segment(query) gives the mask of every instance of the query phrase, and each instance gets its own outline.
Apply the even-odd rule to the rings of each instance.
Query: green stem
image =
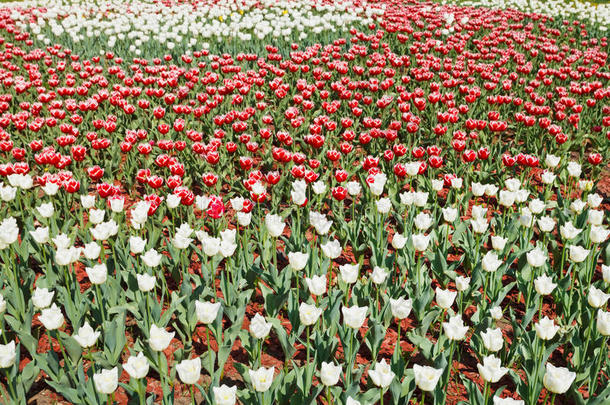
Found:
[[[209,327],[206,327],[206,342],[208,351],[210,351],[212,350],[210,341],[209,332]],[[210,353],[210,377],[213,377],[214,371],[214,359],[212,355]]]
[[[163,353],[160,351],[159,350],[158,355],[159,369],[160,383],[163,394],[164,397],[165,395],[164,375],[166,371],[167,370],[163,370],[162,367],[162,357]]]
[[[567,240],[564,244],[562,251],[561,262],[561,266],[559,270],[561,275],[562,273],[563,275],[564,265],[565,267],[566,252]]]
[[[143,378],[138,380],[138,385],[140,393],[139,398],[139,404],[141,405],[145,405],[146,401],[146,385],[145,380],[146,382],[146,377]]]
[[[594,322],[593,320],[594,316],[592,316],[586,331],[585,342],[583,354],[582,358],[584,359],[587,358],[587,353],[592,330]]]
[[[532,382],[533,383],[535,388],[532,392],[532,397],[530,402],[534,404],[537,398],[534,397],[534,395],[537,390],[538,384],[538,372],[542,364],[542,358],[544,354],[544,340],[540,340],[538,341],[539,347],[535,350],[537,351],[536,356],[536,360],[537,358],[538,362],[534,371],[534,378]]]
[[[100,292],[99,285],[97,284],[95,284],[95,288],[97,301],[102,319],[102,323],[104,324],[106,320],[105,318],[105,314]]]
[[[589,393],[590,397],[594,396],[596,391],[598,379],[598,375],[600,371],[602,359],[607,358],[607,354],[604,353],[607,348],[607,338],[605,338],[600,348],[600,352],[597,357],[596,366],[595,370],[596,372],[589,386]]]
[[[193,405],[196,405],[196,400],[195,398],[193,384],[190,384],[189,389],[190,389],[190,393],[192,402]]]
[[[326,394],[327,398],[327,405],[330,405],[332,402],[332,398],[331,393],[330,386],[327,386],[327,390]]]
[[[306,344],[307,348],[306,350],[307,356],[307,363],[309,366],[310,358],[310,343],[309,345],[310,339],[310,327],[308,324],[307,329],[307,340]]]
[[[352,362],[353,355],[352,350],[353,352],[353,337],[354,331],[350,330],[349,349],[349,353],[348,366],[346,372],[347,388],[351,383],[351,377],[353,365],[353,360]]]
[[[13,400],[17,400],[17,396],[16,395],[12,383],[11,385],[11,380],[9,374],[8,369],[4,369],[5,375],[6,375],[8,390],[9,388],[9,394]]]
[[[447,370],[447,374],[445,378],[444,391],[443,395],[445,399],[448,391],[448,383],[449,383],[452,370],[452,365],[455,349],[455,341],[452,340],[451,344],[449,361],[448,363]]]

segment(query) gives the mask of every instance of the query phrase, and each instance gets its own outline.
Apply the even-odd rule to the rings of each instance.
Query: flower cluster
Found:
[[[0,380],[3,402],[18,403],[32,395],[34,382],[71,403],[171,403],[183,396],[209,404],[339,403],[516,404],[609,402],[610,268],[607,159],[610,136],[610,79],[607,38],[583,23],[518,10],[383,0],[374,2],[237,1],[35,2],[10,4],[0,10],[0,269]]]

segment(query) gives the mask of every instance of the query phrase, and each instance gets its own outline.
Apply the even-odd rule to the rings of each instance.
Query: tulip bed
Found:
[[[609,404],[610,256],[608,221],[610,114],[610,74],[604,22],[585,14],[583,22],[546,16],[524,6],[520,10],[410,1],[228,1],[38,2],[4,4],[0,10],[0,264],[0,393],[3,403],[19,404],[41,396],[64,403],[347,404]]]

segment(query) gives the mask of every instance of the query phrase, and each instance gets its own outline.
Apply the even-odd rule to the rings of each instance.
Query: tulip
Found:
[[[569,256],[570,260],[576,263],[580,263],[584,261],[587,257],[590,252],[591,251],[583,248],[584,247],[574,245],[570,245],[569,248]]]
[[[468,326],[464,325],[461,315],[458,314],[449,318],[449,322],[442,322],[443,329],[445,333],[450,340],[463,340],[468,330]]]
[[[102,394],[113,394],[118,386],[118,371],[117,366],[109,370],[105,369],[100,371],[100,372],[93,375],[94,384],[97,391]]]
[[[409,315],[412,309],[412,299],[404,299],[402,296],[397,299],[390,299],[390,305],[392,314],[395,318],[400,319],[406,319]]]
[[[201,369],[201,358],[197,357],[189,360],[183,360],[178,364],[176,366],[176,371],[177,371],[181,381],[186,384],[196,384],[200,377]]]
[[[436,301],[439,306],[444,309],[448,309],[452,306],[457,295],[457,291],[444,290],[437,286],[435,291],[436,295]]]
[[[379,387],[383,389],[388,387],[391,383],[395,377],[395,373],[391,369],[389,365],[384,358],[381,362],[377,362],[374,370],[369,370],[369,375],[374,384]]]
[[[543,274],[535,279],[534,282],[536,292],[541,295],[550,295],[557,286],[558,285],[552,282],[552,278],[548,276]]]
[[[340,273],[340,277],[344,282],[348,284],[352,284],[357,281],[360,265],[358,264],[346,264],[339,266]]]
[[[93,207],[95,203],[95,196],[93,195],[81,195],[80,198],[81,202],[81,206],[85,209],[89,209]]]
[[[86,267],[86,272],[88,277],[92,284],[97,285],[105,283],[107,276],[107,269],[106,264],[98,264],[91,267]]]
[[[438,369],[428,366],[421,366],[416,364],[413,366],[413,370],[416,384],[419,389],[426,392],[430,392],[434,390],[439,380],[443,373],[443,369]]]
[[[202,302],[196,299],[195,304],[195,308],[198,321],[204,324],[208,325],[212,323],[216,320],[221,304],[220,302],[213,303],[209,302]]]
[[[54,295],[54,291],[50,291],[46,288],[41,288],[37,287],[34,291],[31,298],[34,306],[38,309],[43,309],[48,307],[51,303]]]
[[[430,239],[430,235],[427,236],[423,234],[414,234],[413,233],[412,238],[413,245],[416,251],[422,252],[426,250],[428,246]]]
[[[591,286],[589,290],[589,294],[587,294],[587,298],[589,305],[595,308],[600,308],[605,305],[609,298],[610,298],[610,294],[605,294],[602,290],[598,289],[594,286]]]
[[[149,368],[149,363],[146,357],[145,357],[141,351],[137,356],[130,356],[127,360],[127,362],[123,364],[123,368],[131,377],[135,379],[139,379],[143,378],[148,374]]]
[[[47,227],[37,227],[34,231],[30,231],[30,234],[35,241],[39,244],[44,244],[48,242],[49,240],[49,228]]]
[[[569,162],[567,166],[567,170],[569,175],[572,177],[580,177],[581,173],[581,165],[576,162]]]
[[[85,321],[84,326],[80,327],[77,334],[73,334],[72,336],[82,348],[87,348],[95,345],[97,340],[102,333],[98,331],[94,331],[87,321]]]
[[[552,172],[548,170],[544,170],[541,175],[541,179],[542,183],[547,184],[551,184],[555,181],[556,177],[556,175]]]
[[[345,324],[349,327],[353,329],[359,329],[363,324],[366,318],[368,307],[362,307],[354,306],[350,307],[342,306],[342,312],[344,319]]]
[[[500,251],[504,249],[507,242],[507,239],[497,235],[491,237],[492,247],[495,251]]]
[[[600,228],[601,231],[605,228],[601,227],[601,226],[604,221],[604,211],[600,210],[590,210],[587,214],[587,222],[588,224],[593,225]],[[593,226],[591,226],[591,231],[593,231]]]
[[[547,154],[545,158],[545,164],[550,168],[554,168],[558,166],[560,162],[561,158],[551,154]]]
[[[522,400],[517,400],[510,398],[501,398],[497,396],[493,396],[493,405],[525,405],[525,402]]]
[[[394,235],[391,243],[394,248],[394,249],[399,250],[403,248],[405,246],[407,239],[406,237],[399,233],[395,233]]]
[[[281,216],[273,214],[267,214],[265,218],[265,224],[269,233],[271,237],[276,238],[280,236],[284,232],[285,224]]]
[[[243,212],[239,212],[236,214],[238,221],[239,225],[246,227],[247,226],[251,223],[251,219],[252,215],[249,211],[248,213]]]
[[[154,288],[156,280],[156,278],[157,277],[146,274],[136,274],[137,283],[138,285],[138,289],[142,292],[148,292],[150,291]]]
[[[602,335],[605,336],[610,336],[610,312],[603,311],[602,309],[598,309],[597,316],[596,324],[598,332]]]
[[[503,315],[503,311],[502,311],[501,307],[497,306],[493,306],[495,307],[490,308],[490,315],[494,320],[498,320],[502,319]]]
[[[325,256],[330,259],[333,260],[339,257],[341,253],[341,245],[339,241],[335,239],[334,239],[320,245]]]
[[[455,281],[457,292],[462,292],[468,289],[470,284],[471,278],[462,276],[457,276]]]
[[[532,214],[539,214],[545,209],[546,205],[544,202],[539,199],[533,199],[535,200],[531,200],[528,206],[528,207]]]
[[[143,239],[138,236],[130,236],[129,240],[130,250],[133,254],[139,254],[143,252],[145,248],[147,241]]]
[[[485,218],[481,218],[476,220],[471,220],[470,223],[474,232],[478,234],[482,234],[486,232],[489,226],[489,224],[486,220]]]
[[[0,250],[4,249],[13,243],[16,242],[19,235],[19,230],[16,219],[12,217],[8,217],[3,220],[0,224]]]
[[[482,261],[482,269],[488,272],[495,272],[498,268],[503,262],[501,262],[503,261],[498,259],[497,254],[492,251],[489,251],[483,256]]]
[[[340,365],[336,366],[331,362],[322,362],[320,373],[321,380],[322,384],[328,387],[336,385],[342,372],[342,368]]]
[[[439,179],[434,179],[430,182],[432,183],[432,188],[433,190],[438,192],[442,190],[444,186],[444,181]]]
[[[158,253],[155,249],[150,249],[145,253],[140,256],[140,257],[143,263],[147,266],[151,267],[155,267],[159,265],[162,258],[162,255]]]
[[[270,388],[273,381],[274,371],[274,367],[267,368],[261,367],[255,371],[253,370],[249,370],[249,376],[254,389],[258,392],[265,392]]]
[[[484,207],[480,205],[473,205],[471,211],[471,217],[475,220],[486,220],[487,216],[488,208]]]
[[[563,238],[567,240],[571,240],[575,238],[582,230],[574,227],[571,221],[568,221],[568,222],[561,226],[560,227],[560,233],[562,237]]]
[[[149,339],[149,343],[152,350],[157,352],[161,352],[165,350],[169,345],[175,334],[175,332],[167,332],[164,328],[160,328],[154,324],[150,328]]]
[[[603,200],[603,199],[600,195],[596,193],[592,193],[587,196],[587,204],[593,209],[595,209],[599,207]],[[604,212],[602,211],[601,211],[599,212]]]
[[[8,368],[15,364],[17,352],[16,354],[16,350],[15,341],[11,341],[7,344],[0,344],[0,368]]]
[[[39,318],[40,321],[47,330],[53,330],[57,329],[62,326],[64,322],[64,318],[62,312],[54,302],[50,308],[43,309]]]
[[[457,209],[450,207],[442,208],[443,218],[446,222],[450,223],[454,222],[457,219],[458,211]]]
[[[602,264],[602,270],[603,278],[605,283],[610,284],[610,266]]]
[[[509,368],[501,367],[501,360],[493,355],[490,355],[483,358],[483,364],[477,364],[478,371],[481,376],[486,382],[495,383],[499,381],[508,371]]]
[[[389,198],[382,198],[376,201],[377,212],[381,214],[387,214],[390,210],[392,206],[391,202]]]
[[[90,243],[85,244],[83,249],[82,252],[85,257],[90,260],[96,260],[99,256],[101,252],[101,247],[98,243],[94,242],[90,242]]]
[[[499,204],[505,207],[509,207],[513,205],[514,204],[516,195],[513,191],[505,190],[501,190],[499,194],[499,201],[498,199]]]
[[[492,329],[487,327],[487,331],[481,333],[481,337],[483,342],[484,347],[491,352],[495,352],[499,351],[502,347],[504,342],[502,334],[499,328]]]
[[[300,271],[304,269],[307,264],[309,256],[309,253],[293,252],[289,252],[288,256],[290,268],[295,271]]]
[[[590,238],[592,243],[599,244],[605,242],[608,237],[610,234],[610,230],[605,229],[604,227],[600,226],[592,225],[590,231]]]
[[[301,323],[305,326],[309,326],[315,324],[322,313],[322,309],[315,307],[317,306],[307,304],[302,302],[299,307],[299,318]]]
[[[387,269],[377,266],[375,266],[370,276],[372,282],[378,285],[383,283],[389,275],[389,271]]]
[[[545,316],[545,317],[539,320],[539,322],[534,325],[536,333],[539,339],[544,340],[551,340],[556,334],[560,327],[555,325],[554,321],[549,318]]]
[[[237,386],[232,386],[230,387],[224,384],[219,387],[213,387],[214,400],[216,405],[234,405],[237,399],[236,398]]]
[[[39,205],[36,209],[40,215],[44,218],[48,218],[52,217],[55,211],[52,203],[48,202],[50,203],[46,203]]]
[[[308,286],[310,293],[316,296],[319,296],[325,293],[327,288],[327,279],[326,275],[319,276],[315,275],[311,278],[305,278],[306,285]]]
[[[543,266],[546,262],[547,258],[543,251],[539,248],[535,248],[526,254],[527,261],[530,266],[536,268]]]
[[[382,194],[383,193],[383,189],[387,180],[387,176],[383,173],[379,173],[375,174],[371,179],[373,181],[369,182],[367,181],[371,192],[373,195],[378,196]]]
[[[537,220],[538,226],[542,232],[543,232],[547,233],[552,232],[555,227],[556,224],[554,219],[548,216],[543,216]]]
[[[326,235],[329,231],[332,225],[333,221],[327,219],[326,215],[317,212],[311,211],[309,215],[311,224],[316,230],[319,235]]]
[[[351,181],[346,184],[346,188],[349,194],[353,197],[354,197],[360,194],[361,190],[361,186],[359,182],[357,181]]]
[[[0,314],[4,313],[5,312],[7,303],[2,294],[0,294]]]
[[[566,392],[570,387],[576,377],[576,373],[570,371],[566,368],[562,367],[554,367],[552,364],[548,363],[546,365],[546,372],[543,379],[544,386],[551,392],[555,394],[562,394]]]
[[[91,209],[89,212],[89,220],[92,224],[97,225],[103,222],[104,220],[105,215],[105,211],[101,209]]]
[[[312,184],[312,189],[316,195],[321,195],[325,193],[327,189],[327,187],[325,183],[321,181],[317,181],[313,183]]]
[[[273,324],[267,322],[264,317],[257,313],[250,322],[249,330],[251,335],[257,339],[262,339],[266,338],[270,331]]]

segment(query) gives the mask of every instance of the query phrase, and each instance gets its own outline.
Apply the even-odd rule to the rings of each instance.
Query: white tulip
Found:
[[[257,313],[250,322],[249,330],[251,335],[257,339],[263,339],[267,337],[271,329],[272,324],[266,321],[264,317]]]

